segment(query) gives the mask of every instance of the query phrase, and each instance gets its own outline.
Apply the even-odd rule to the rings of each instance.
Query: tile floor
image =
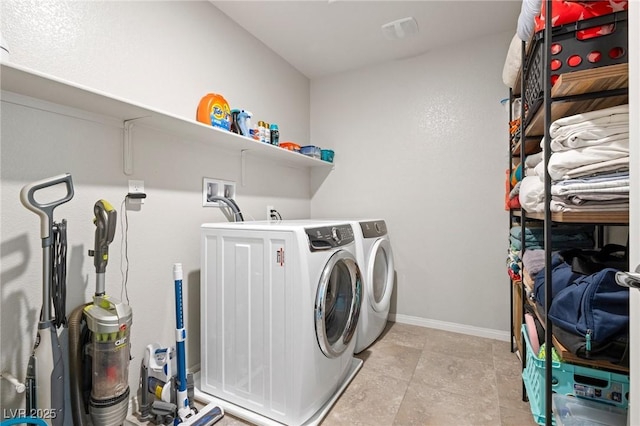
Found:
[[[537,424],[533,420],[529,405],[521,400],[522,387],[520,361],[510,350],[509,343],[422,327],[390,322],[382,335],[375,344],[357,356],[365,361],[363,367],[324,420],[321,426],[372,425],[422,425],[454,426],[471,425],[532,426]],[[249,425],[245,422],[228,414],[216,425],[225,426]]]

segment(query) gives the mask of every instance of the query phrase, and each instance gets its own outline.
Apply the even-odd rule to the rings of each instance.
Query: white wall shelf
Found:
[[[248,153],[260,157],[268,158],[282,164],[298,168],[315,168],[332,169],[333,164],[274,146],[256,141],[236,134],[148,107],[54,77],[12,64],[2,63],[0,77],[3,101],[9,99],[15,101],[24,96],[62,106],[63,110],[68,108],[103,117],[108,120],[116,120],[124,130],[123,139],[125,157],[123,163],[124,174],[132,174],[134,165],[131,154],[133,142],[129,131],[132,124],[145,126],[179,136],[183,140],[210,144],[220,149],[241,152],[243,157]],[[7,92],[20,95],[16,97]]]

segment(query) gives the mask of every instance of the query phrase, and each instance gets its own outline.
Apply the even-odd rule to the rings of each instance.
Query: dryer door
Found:
[[[367,258],[366,285],[367,286],[366,293],[369,297],[369,302],[376,312],[388,312],[394,281],[394,263],[391,245],[388,239],[384,238],[379,238],[372,246]]]
[[[322,351],[328,358],[336,358],[345,352],[355,333],[360,312],[362,289],[361,273],[355,259],[352,254],[341,249],[330,258],[322,272],[317,292],[315,306],[315,326],[317,340]]]

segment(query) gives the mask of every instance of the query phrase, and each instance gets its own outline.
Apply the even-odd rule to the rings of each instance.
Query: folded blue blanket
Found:
[[[553,239],[561,239],[565,236],[570,236],[581,233],[592,234],[595,228],[593,225],[582,225],[578,226],[573,226],[569,227],[563,226],[554,227],[552,233]],[[525,240],[529,241],[530,237],[536,240],[541,240],[544,235],[544,229],[541,227],[526,227],[525,236]],[[520,238],[522,233],[522,228],[519,226],[515,226],[510,229],[510,235],[516,238]]]
[[[572,236],[564,236],[564,238],[557,238],[553,237],[551,246],[553,250],[561,250],[573,248],[594,248],[594,241],[586,232]],[[527,250],[544,249],[544,239],[542,235],[539,239],[526,239],[525,243]],[[521,250],[522,247],[520,238],[516,238],[512,236],[510,238],[510,246],[516,250]]]

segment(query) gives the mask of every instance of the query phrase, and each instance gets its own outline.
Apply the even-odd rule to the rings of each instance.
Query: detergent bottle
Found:
[[[216,127],[218,127],[226,130],[230,130],[231,116],[229,105],[222,95],[214,93],[209,93],[202,98],[197,109],[197,121]]]

